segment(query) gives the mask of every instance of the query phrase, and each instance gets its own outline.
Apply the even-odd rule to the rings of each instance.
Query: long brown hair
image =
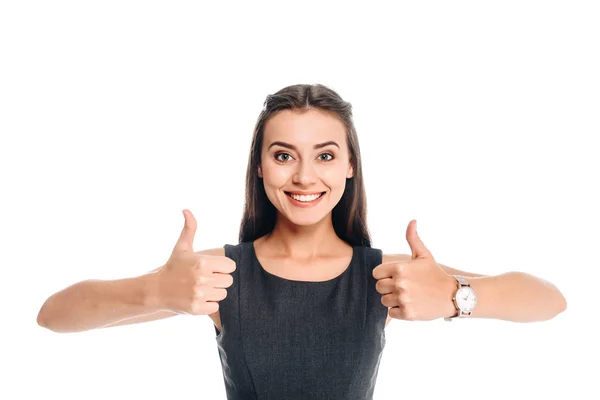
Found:
[[[262,180],[257,173],[260,164],[265,125],[268,119],[280,111],[288,109],[301,112],[314,108],[326,111],[339,118],[344,124],[346,128],[348,148],[354,176],[346,179],[346,186],[342,197],[332,211],[332,222],[336,234],[350,245],[371,247],[371,240],[367,225],[367,205],[364,187],[359,144],[352,117],[352,105],[344,100],[333,90],[321,84],[299,84],[286,87],[273,94],[268,95],[254,129],[246,175],[245,205],[239,233],[239,242],[252,241],[272,231],[276,221],[276,209],[267,197]]]

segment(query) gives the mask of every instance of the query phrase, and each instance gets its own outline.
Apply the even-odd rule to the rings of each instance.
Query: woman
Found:
[[[372,248],[366,220],[366,198],[363,182],[360,152],[350,104],[324,85],[291,85],[268,97],[254,130],[246,178],[246,201],[237,244],[196,252],[192,248],[197,223],[189,210],[184,210],[185,225],[166,265],[140,277],[111,281],[82,281],[55,294],[42,305],[37,323],[57,332],[71,332],[150,321],[180,314],[207,315],[213,320],[228,399],[268,398],[287,399],[293,398],[372,399],[385,337],[384,329],[391,319],[420,320],[461,317],[493,318],[523,322],[550,319],[566,309],[566,301],[558,289],[547,281],[518,271],[492,277],[458,270],[437,263],[416,232],[416,221],[410,221],[405,235],[413,254],[383,255],[381,250]]]

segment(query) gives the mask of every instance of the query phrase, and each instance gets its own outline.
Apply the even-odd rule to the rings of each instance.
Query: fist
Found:
[[[455,309],[452,301],[453,289],[457,288],[455,279],[441,269],[416,232],[416,219],[409,223],[406,233],[406,238],[412,251],[412,258],[399,257],[395,260],[384,262],[373,269],[373,277],[377,280],[376,289],[382,296],[381,300],[382,304],[390,308],[389,314],[392,318],[411,321],[424,320],[431,320],[442,317],[453,315]]]
[[[195,253],[193,249],[193,242],[197,225],[194,217],[189,210],[183,210],[185,222],[179,238],[175,245],[171,255],[165,265],[158,270],[156,275],[158,301],[164,309],[181,314],[198,315],[206,315],[214,313],[219,309],[219,302],[227,297],[227,288],[233,284],[233,278],[231,274],[236,268],[235,262],[227,257]]]

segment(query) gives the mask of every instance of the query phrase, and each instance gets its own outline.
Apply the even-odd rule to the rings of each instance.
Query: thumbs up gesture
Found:
[[[454,292],[452,288],[457,288],[456,279],[441,269],[430,252],[418,236],[416,229],[416,220],[411,220],[406,230],[406,239],[412,251],[411,261],[403,261],[384,262],[373,269],[373,277],[377,280],[376,289],[382,296],[382,304],[391,308],[388,315],[396,319],[414,321],[420,320],[425,321],[453,315],[455,310],[452,300]]]
[[[184,226],[168,261],[157,272],[157,298],[163,309],[182,314],[199,315],[206,315],[214,313],[219,309],[219,301],[227,297],[227,288],[233,284],[233,278],[231,274],[236,268],[235,262],[229,257],[195,253],[193,249],[193,243],[197,224],[195,218],[189,210],[183,210],[185,221]]]

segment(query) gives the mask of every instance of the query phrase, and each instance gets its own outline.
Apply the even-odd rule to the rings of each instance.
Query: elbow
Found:
[[[44,303],[40,309],[37,315],[37,322],[38,326],[45,328],[48,328],[47,320],[46,303]]]
[[[545,288],[548,292],[547,296],[548,299],[546,304],[552,305],[548,306],[549,310],[553,310],[555,316],[566,311],[567,307],[567,302],[565,297],[561,291],[559,290],[557,286],[545,280],[541,280]]]
[[[567,302],[565,297],[561,291],[554,284],[553,286],[556,295],[557,301],[558,314],[562,313],[562,312],[566,311],[567,307]]]
[[[567,307],[567,302],[565,298],[561,293],[560,295],[560,304],[559,313],[566,311]]]
[[[41,308],[38,313],[37,318],[37,323],[39,327],[45,328],[54,332],[58,331],[53,327],[52,320],[51,311],[49,308],[48,301],[46,301]]]
[[[37,316],[37,324],[41,327],[45,327],[45,322],[42,315],[42,312],[40,311]]]
[[[567,307],[567,302],[565,298],[560,291],[559,292],[557,288],[557,296],[556,305],[554,309],[554,314],[549,318],[553,318],[566,311]]]
[[[65,313],[59,309],[55,302],[52,302],[52,298],[49,298],[41,307],[37,315],[37,325],[55,333],[71,333],[87,330],[75,325],[67,319],[65,319]]]

